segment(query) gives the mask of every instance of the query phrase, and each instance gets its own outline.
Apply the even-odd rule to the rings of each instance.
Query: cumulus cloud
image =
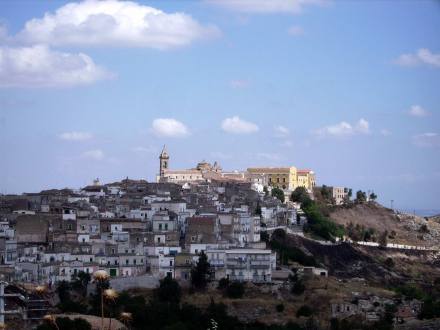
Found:
[[[62,6],[53,13],[48,12],[41,18],[35,18],[25,23],[24,29],[15,37],[20,41],[31,43],[41,43],[59,46],[101,46],[124,47],[146,47],[160,49],[168,49],[187,45],[198,39],[214,37],[220,34],[219,30],[214,26],[204,26],[185,13],[166,13],[160,10],[129,1],[107,0],[102,1],[88,0],[79,3],[73,2]]]
[[[158,118],[153,121],[152,126],[152,130],[155,135],[159,137],[184,137],[189,135],[189,131],[187,127],[181,122],[175,119],[171,118]]]
[[[420,134],[412,136],[412,140],[413,144],[419,147],[440,147],[440,134],[431,132]]]
[[[289,27],[288,31],[287,31],[289,35],[294,36],[300,36],[304,34],[304,31],[302,27],[298,26],[292,26],[290,27]]]
[[[206,2],[231,10],[243,13],[260,14],[286,13],[293,14],[298,14],[303,11],[305,6],[311,5],[315,5],[324,4],[328,2],[327,0],[207,0]]]
[[[98,160],[96,161],[103,160],[105,156],[105,155],[103,151],[99,149],[93,149],[95,150],[90,150],[83,153],[82,156],[84,158],[92,160]]]
[[[70,86],[90,84],[99,80],[111,78],[113,75],[104,69],[96,65],[90,57],[82,53],[77,54],[54,51],[43,45],[37,45],[30,47],[0,47],[0,87],[66,87]]]
[[[224,119],[221,124],[221,128],[226,132],[228,133],[239,134],[249,134],[257,132],[260,128],[255,124],[251,122],[240,119],[238,116],[232,116],[234,117]]]
[[[440,53],[432,53],[429,49],[423,48],[417,51],[416,53],[412,54],[401,54],[398,58],[394,60],[394,63],[398,65],[409,67],[421,65],[424,65],[436,67],[440,67]]]
[[[290,130],[284,126],[280,125],[274,127],[275,135],[277,137],[283,138],[289,136],[290,134]]]
[[[408,114],[415,117],[425,117],[429,115],[429,112],[419,105],[414,105],[409,109]]]
[[[313,134],[319,137],[332,136],[338,137],[355,135],[356,134],[370,134],[369,123],[365,119],[361,118],[357,123],[353,124],[343,121],[337,124],[324,127],[313,131]]]
[[[63,140],[72,141],[84,141],[89,140],[93,138],[93,134],[92,134],[88,132],[74,131],[70,131],[72,132],[65,132],[59,135],[59,138]]]

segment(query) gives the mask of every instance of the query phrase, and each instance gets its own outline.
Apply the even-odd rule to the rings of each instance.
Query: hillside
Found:
[[[392,210],[384,207],[376,203],[366,203],[364,204],[358,204],[348,207],[337,207],[330,211],[330,218],[337,223],[346,226],[350,223],[354,225],[364,226],[365,229],[372,228],[379,234],[385,231],[389,233],[388,241],[391,243],[412,245],[435,246],[440,244],[440,222],[424,219],[426,218],[400,213],[396,213]]]

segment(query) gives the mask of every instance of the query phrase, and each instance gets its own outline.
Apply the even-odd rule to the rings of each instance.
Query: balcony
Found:
[[[223,260],[212,260],[208,262],[210,263],[210,265],[214,267],[224,267],[225,265]]]
[[[250,267],[252,269],[270,269],[270,264],[251,264]]]
[[[226,266],[227,268],[232,269],[245,269],[247,268],[247,264],[235,264],[227,263]]]

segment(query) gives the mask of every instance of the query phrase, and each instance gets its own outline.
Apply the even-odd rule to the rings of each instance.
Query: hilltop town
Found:
[[[55,189],[32,193],[0,196],[0,227],[1,323],[9,324],[9,328],[58,327],[57,322],[69,322],[69,313],[98,329],[105,328],[168,329],[180,321],[181,329],[226,327],[228,321],[238,330],[247,325],[262,330],[274,323],[280,329],[342,329],[378,327],[383,329],[418,324],[418,319],[434,319],[439,316],[440,269],[440,224],[436,221],[397,213],[376,203],[376,195],[358,191],[354,197],[350,188],[319,185],[314,171],[287,167],[254,167],[241,171],[224,171],[218,163],[199,162],[193,169],[171,169],[171,158],[165,146],[159,156],[159,171],[156,182],[126,178],[119,182],[101,183],[97,178],[91,185],[78,189]],[[185,318],[174,320],[169,315],[158,321],[152,308],[156,299],[174,304],[176,316],[189,304],[201,312],[203,322],[189,327]],[[225,308],[221,317],[211,311],[220,306]],[[118,300],[123,293],[126,300]]]

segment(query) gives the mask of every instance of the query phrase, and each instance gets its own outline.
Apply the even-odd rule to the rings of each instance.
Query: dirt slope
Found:
[[[338,224],[347,225],[350,223],[362,225],[366,228],[372,228],[381,233],[386,230],[389,234],[394,231],[396,234],[394,239],[389,239],[390,243],[414,245],[435,246],[440,244],[440,223],[420,217],[401,213],[394,213],[393,210],[386,208],[376,203],[368,203],[364,204],[358,204],[351,207],[337,207],[330,213],[330,217]]]

